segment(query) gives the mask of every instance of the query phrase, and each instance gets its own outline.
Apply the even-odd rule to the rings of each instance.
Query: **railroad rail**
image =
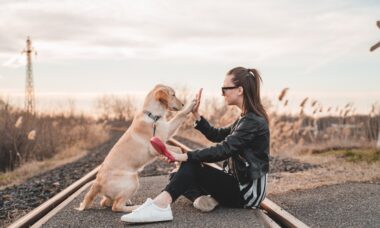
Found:
[[[10,225],[9,228],[24,227],[39,227],[63,208],[74,198],[84,191],[95,178],[100,166],[98,166],[90,172],[53,197]],[[260,205],[260,210],[253,210],[259,218],[261,218],[263,224],[267,227],[309,227],[266,197]],[[171,138],[167,143],[180,147],[183,153],[191,149],[177,140]],[[206,163],[206,164],[218,169],[222,169],[219,166],[213,163]]]

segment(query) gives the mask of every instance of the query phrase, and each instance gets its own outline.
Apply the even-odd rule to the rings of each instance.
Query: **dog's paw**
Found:
[[[192,111],[194,108],[197,102],[197,100],[195,99],[191,100],[193,101],[188,102],[183,110],[182,109],[183,114],[187,115],[188,113],[192,112]]]
[[[84,211],[85,208],[83,207],[78,207],[73,209],[76,209],[74,210],[80,211]]]
[[[84,205],[83,204],[82,202],[79,207],[74,208],[75,210],[80,211],[84,211],[86,209]]]

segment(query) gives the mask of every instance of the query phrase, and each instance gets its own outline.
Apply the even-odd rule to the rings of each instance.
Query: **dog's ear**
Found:
[[[165,106],[165,108],[168,108],[168,102],[169,96],[168,92],[164,89],[162,88],[157,89],[154,93],[154,95],[155,99]]]

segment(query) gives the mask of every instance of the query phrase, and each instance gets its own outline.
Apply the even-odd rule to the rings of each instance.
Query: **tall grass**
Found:
[[[369,148],[380,148],[380,140],[379,136],[380,126],[380,107],[377,103],[373,105],[371,111],[367,114],[356,114],[356,109],[352,103],[348,103],[343,107],[325,107],[318,100],[308,97],[303,98],[299,103],[299,109],[297,114],[293,114],[284,112],[291,101],[287,95],[289,88],[285,88],[280,93],[277,101],[271,101],[265,97],[263,100],[264,105],[270,114],[271,148],[271,153],[276,154],[281,154],[305,152],[318,152],[334,149]],[[240,111],[235,107],[227,107],[222,99],[212,98],[203,98],[200,109],[200,113],[216,127],[222,127],[230,124],[239,117]],[[193,128],[194,119],[189,118],[183,126],[182,131],[185,136],[202,138],[193,132],[188,130]]]
[[[83,141],[93,141],[95,146],[99,140],[100,141],[103,127],[94,120],[81,115],[76,115],[72,113],[48,114],[40,114],[32,115],[10,105],[9,102],[0,99],[0,171],[9,171],[13,170],[21,165],[31,161],[41,161],[52,157],[60,151],[64,150]]]
[[[132,119],[135,113],[137,105],[136,99],[130,96],[119,97],[112,95],[106,95],[98,98],[95,103],[98,119],[92,119],[82,115],[76,115],[73,104],[66,113],[45,114],[31,115],[11,106],[6,100],[0,98],[0,171],[12,170],[20,165],[32,160],[40,161],[53,156],[59,151],[74,145],[81,141],[97,140],[97,132],[104,132],[104,123],[111,121],[117,121],[123,123]],[[263,104],[269,112],[270,118],[271,142],[271,153],[279,154],[308,151],[316,152],[334,149],[346,149],[362,147],[371,148],[380,148],[379,132],[380,128],[380,105],[375,103],[368,114],[357,115],[353,103],[348,103],[342,107],[325,107],[318,100],[308,97],[298,101],[292,101],[288,97],[289,88],[285,88],[280,93],[276,102],[263,97]],[[223,127],[230,124],[240,116],[238,108],[226,105],[222,98],[210,98],[204,97],[201,102],[200,113],[212,124],[217,127]],[[187,118],[180,130],[180,135],[201,141],[207,144],[207,140],[199,133],[193,129],[194,118]],[[177,91],[178,96],[185,102],[193,98],[185,86]],[[299,102],[299,110],[296,115],[280,111],[286,110],[291,102]],[[170,118],[176,114],[169,112],[168,117]]]
[[[285,151],[296,151],[300,152],[305,151],[317,152],[334,149],[367,148],[376,148],[380,142],[379,134],[380,128],[380,107],[375,103],[368,114],[356,114],[356,109],[352,103],[348,103],[343,107],[335,107],[335,113],[333,107],[325,107],[317,100],[306,97],[300,102],[298,115],[271,113],[271,148],[274,153],[281,153]],[[278,102],[284,106],[288,105],[288,100],[284,101],[285,95],[281,91]],[[304,110],[310,110],[308,113]]]

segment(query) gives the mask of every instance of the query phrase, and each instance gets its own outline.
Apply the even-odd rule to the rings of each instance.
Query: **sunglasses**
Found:
[[[225,95],[225,91],[228,90],[234,89],[240,87],[238,86],[232,86],[228,87],[221,87],[222,93],[222,95]]]

